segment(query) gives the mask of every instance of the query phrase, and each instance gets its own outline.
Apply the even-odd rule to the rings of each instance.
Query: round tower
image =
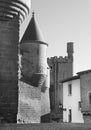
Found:
[[[20,91],[19,106],[18,111],[19,109],[19,114],[18,114],[20,118],[19,120],[21,120],[23,119],[26,123],[28,119],[28,123],[33,122],[37,123],[40,122],[41,118],[41,116],[48,114],[50,111],[49,92],[49,82],[50,84],[49,77],[49,71],[48,67],[47,62],[46,50],[48,45],[45,41],[38,25],[34,16],[34,12],[33,11],[32,17],[29,24],[21,41],[21,46],[20,44],[21,52],[21,78],[20,80],[23,85],[20,85]],[[31,104],[28,103],[27,102],[31,100]],[[30,117],[26,117],[26,115],[31,115]],[[45,116],[42,118],[44,121]],[[25,98],[24,99],[24,100],[21,99]],[[24,111],[23,113],[21,112]],[[31,98],[30,96],[31,94]],[[27,107],[26,106],[27,103]],[[29,110],[28,108],[29,106]],[[30,118],[31,116],[31,120]]]
[[[28,4],[26,2],[31,0],[0,0],[0,122],[11,123],[16,123],[17,121],[18,102],[18,54],[19,36],[19,27],[20,19],[22,22],[27,14],[28,14],[29,10]]]
[[[46,71],[47,64],[46,51],[48,44],[44,42],[44,38],[43,37],[36,21],[34,17],[34,12],[31,19],[31,20],[29,24],[21,41],[21,46],[22,62],[22,78],[26,79],[27,80],[29,79],[30,84],[36,87],[41,87],[43,80],[43,78],[45,78],[47,72]]]
[[[0,20],[7,20],[11,19],[16,15],[19,13],[20,13],[20,20],[23,21],[25,17],[29,12],[31,1],[32,0],[0,0]]]

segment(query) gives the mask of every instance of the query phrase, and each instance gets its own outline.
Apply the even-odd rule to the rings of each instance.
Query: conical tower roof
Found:
[[[27,41],[32,41],[30,40],[35,41],[45,42],[45,41],[39,27],[36,21],[34,15],[34,11],[32,14],[32,17],[26,30],[24,34],[22,40],[21,38],[21,43],[23,43]]]

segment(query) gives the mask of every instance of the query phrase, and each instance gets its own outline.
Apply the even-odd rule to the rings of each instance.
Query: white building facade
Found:
[[[63,109],[64,107],[63,116],[63,122],[79,123],[84,123],[83,116],[81,110],[81,99],[80,84],[80,80],[79,76],[73,76],[73,77],[63,81]]]

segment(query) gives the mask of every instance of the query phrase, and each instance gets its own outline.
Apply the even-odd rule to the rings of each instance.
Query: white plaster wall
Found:
[[[75,80],[63,83],[63,108],[66,108],[67,110],[63,112],[63,120],[64,122],[68,122],[68,119],[69,109],[72,109],[72,123],[84,123],[82,114],[78,106],[78,102],[81,101],[80,92],[80,80],[78,79]],[[68,84],[71,83],[72,83],[72,95],[70,95],[72,96],[68,95]]]

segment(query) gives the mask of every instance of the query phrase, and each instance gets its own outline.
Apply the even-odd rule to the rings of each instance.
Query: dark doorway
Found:
[[[69,109],[69,122],[72,122],[72,111],[73,110]]]

